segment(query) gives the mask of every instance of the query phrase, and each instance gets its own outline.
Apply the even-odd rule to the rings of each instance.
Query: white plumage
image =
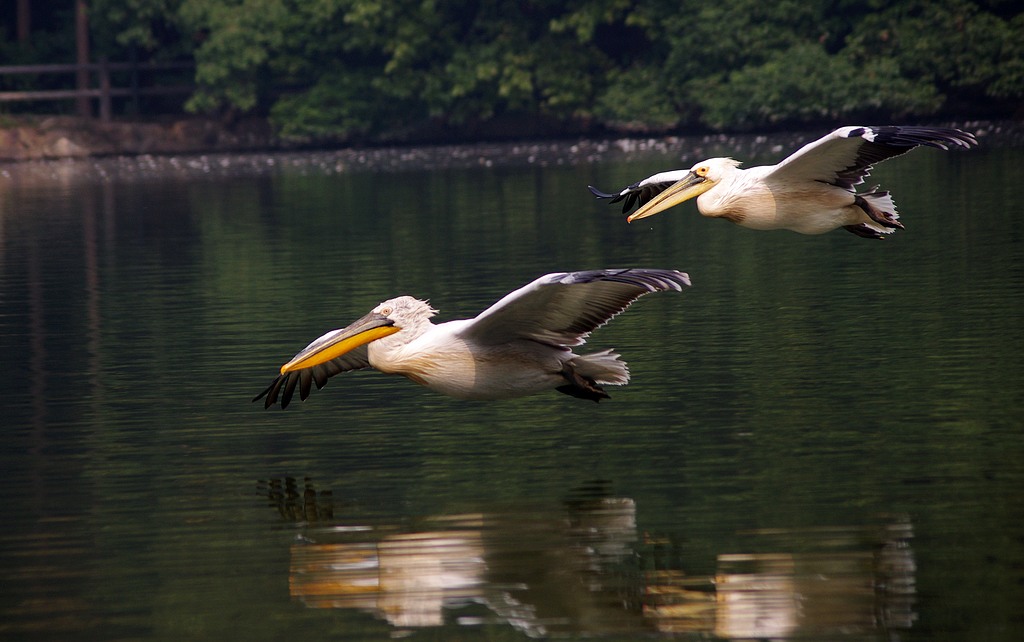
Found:
[[[427,302],[406,295],[382,302],[363,318],[342,329],[329,332],[308,345],[280,369],[280,374],[254,401],[265,397],[265,408],[280,401],[282,408],[288,405],[297,387],[304,400],[314,384],[321,389],[330,377],[349,370],[371,367],[386,373],[399,374],[442,394],[465,399],[502,399],[528,395],[550,389],[593,401],[608,397],[600,385],[625,385],[630,378],[626,364],[611,349],[579,356],[571,348],[585,343],[587,336],[645,294],[661,291],[680,291],[691,283],[687,274],[673,270],[645,269],[619,269],[547,274],[512,292],[472,319],[456,320],[436,325],[429,320],[437,313]]]
[[[967,148],[978,144],[973,134],[950,128],[888,126],[872,127],[848,125],[808,144],[776,165],[739,169],[739,162],[729,158],[714,158],[699,162],[689,169],[663,172],[633,184],[616,193],[605,193],[591,186],[591,192],[614,203],[622,201],[624,214],[637,205],[638,210],[628,217],[629,222],[653,215],[695,197],[698,210],[705,216],[725,219],[752,229],[787,229],[806,234],[819,234],[841,227],[862,237],[878,238],[904,227],[889,193],[875,188],[858,194],[856,187],[864,182],[874,164],[904,153],[920,145],[947,150],[950,146]]]

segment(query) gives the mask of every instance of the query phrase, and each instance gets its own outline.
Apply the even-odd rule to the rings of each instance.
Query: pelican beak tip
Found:
[[[391,319],[372,313],[341,330],[333,331],[319,338],[281,367],[280,374],[315,366],[340,356],[358,347],[400,331]]]

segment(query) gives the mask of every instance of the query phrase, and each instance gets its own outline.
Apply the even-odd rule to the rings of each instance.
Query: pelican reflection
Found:
[[[505,623],[532,637],[563,634],[599,635],[700,633],[726,639],[780,639],[908,629],[913,625],[916,569],[910,542],[913,536],[910,521],[901,516],[880,518],[867,525],[815,529],[750,531],[728,539],[733,547],[713,554],[714,573],[688,573],[685,565],[695,563],[684,536],[653,536],[637,525],[635,504],[630,498],[596,494],[575,497],[561,506],[513,508],[468,514],[439,516],[408,523],[361,524],[338,518],[330,525],[306,525],[305,536],[291,547],[289,593],[310,608],[353,609],[371,613],[401,631],[447,624]]]

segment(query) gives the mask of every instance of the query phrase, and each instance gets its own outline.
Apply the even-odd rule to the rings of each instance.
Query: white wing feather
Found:
[[[482,345],[492,345],[525,338],[552,345],[573,346],[583,344],[590,332],[607,322],[641,296],[652,292],[672,290],[680,291],[691,283],[685,273],[673,270],[641,269],[622,269],[547,274],[508,294],[460,329],[460,334]]]

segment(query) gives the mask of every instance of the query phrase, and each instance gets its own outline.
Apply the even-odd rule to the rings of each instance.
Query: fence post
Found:
[[[99,105],[100,117],[101,121],[105,123],[110,122],[112,114],[110,69],[109,71],[108,58],[102,55],[99,60],[99,86],[100,90]]]
[[[79,67],[76,73],[76,89],[83,92],[89,88],[89,71],[86,66],[89,60],[89,42],[88,19],[86,0],[76,0],[75,7],[76,53],[76,61]],[[83,94],[76,99],[78,115],[85,118],[91,118],[91,104],[88,96]]]
[[[31,8],[29,4],[29,0],[18,0],[16,10],[17,14],[16,18],[17,28],[16,26],[17,40],[20,44],[28,44],[31,34]]]

